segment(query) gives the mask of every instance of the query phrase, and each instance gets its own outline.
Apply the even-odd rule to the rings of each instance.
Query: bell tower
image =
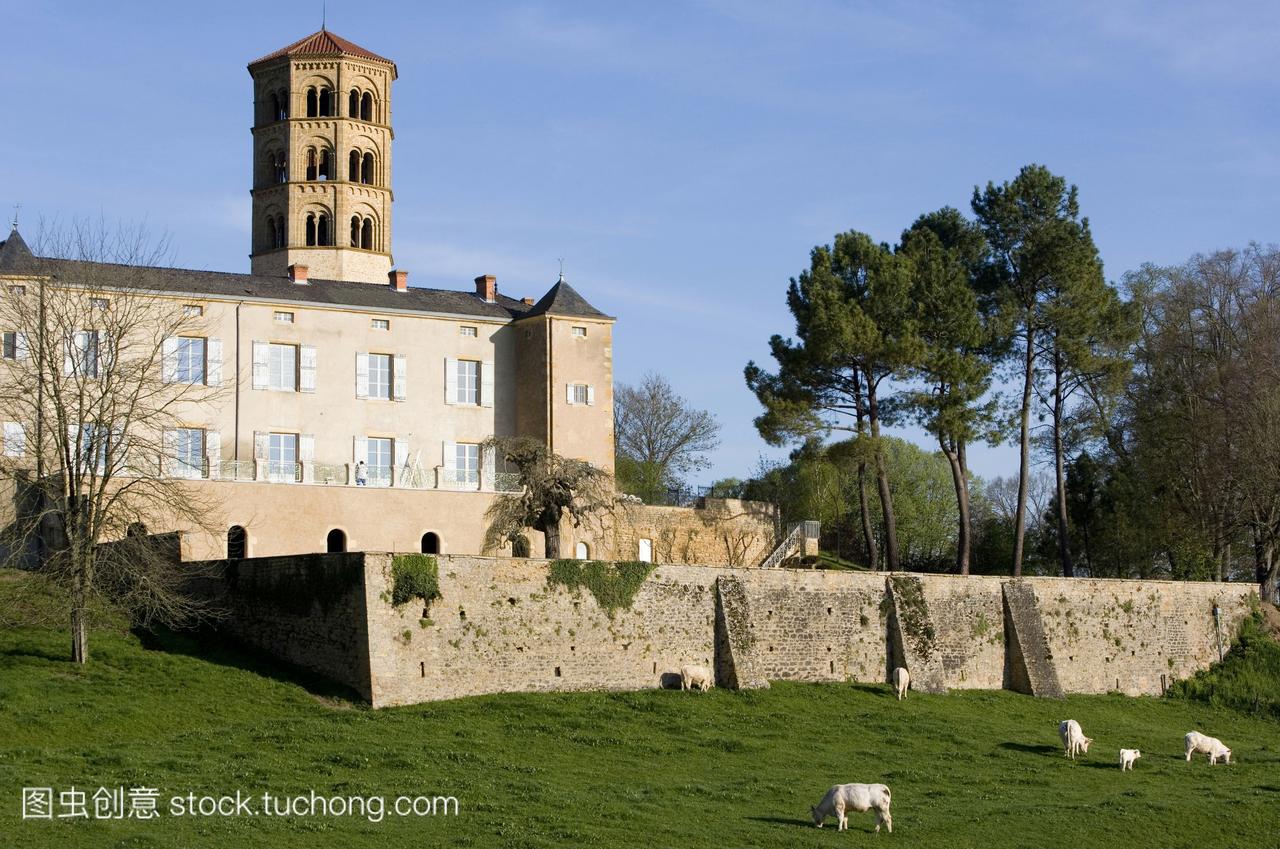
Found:
[[[392,265],[391,116],[391,85],[397,75],[396,64],[324,29],[247,65],[254,84],[252,223],[251,269],[254,274],[285,276],[290,265],[306,265],[311,278],[385,284]]]

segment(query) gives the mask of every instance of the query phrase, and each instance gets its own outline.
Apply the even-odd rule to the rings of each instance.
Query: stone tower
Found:
[[[311,278],[386,284],[392,264],[391,175],[391,85],[397,75],[395,64],[324,29],[247,65],[254,83],[252,243],[251,266],[254,274],[283,276],[293,264],[307,266]]]

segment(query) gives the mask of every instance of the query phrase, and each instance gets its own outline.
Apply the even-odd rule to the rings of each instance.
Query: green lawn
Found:
[[[1280,840],[1280,724],[1188,702],[1116,697],[1075,697],[1061,703],[996,691],[911,696],[899,704],[880,686],[779,684],[769,691],[489,696],[374,712],[304,686],[283,670],[259,664],[243,655],[172,638],[151,649],[117,630],[92,635],[93,662],[81,671],[62,660],[68,637],[48,627],[0,630],[0,847],[389,847],[412,846],[737,847],[852,846],[877,841],[915,847],[1276,847]],[[342,795],[454,795],[461,804],[457,817],[391,817],[375,824],[359,818],[173,818],[146,821],[21,821],[20,788],[157,787],[166,811],[168,796],[233,792]],[[885,782],[893,789],[895,834],[873,839],[871,814],[852,815],[849,834],[814,829],[806,815],[830,784],[844,781]],[[1223,738],[1240,760],[1227,767],[1182,761],[1182,735],[1192,727]],[[1075,764],[1062,757],[1055,724],[1075,717],[1097,741],[1088,756]],[[1142,748],[1136,771],[1122,775],[1115,762],[1120,746]]]

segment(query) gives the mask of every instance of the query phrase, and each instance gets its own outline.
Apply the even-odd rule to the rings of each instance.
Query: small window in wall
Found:
[[[26,291],[26,287],[23,285],[14,285],[10,287],[10,292],[16,296],[20,296],[25,295]]]
[[[371,319],[371,326],[373,330],[389,330],[389,320],[385,319]]]
[[[326,553],[342,553],[346,551],[346,534],[340,529],[333,529],[327,534],[326,545]]]
[[[460,335],[466,337],[477,337],[477,328],[473,326],[460,326]]]
[[[7,331],[2,334],[2,354],[3,358],[12,360],[18,358],[20,349],[19,340],[19,333],[12,331]]]
[[[587,330],[585,326],[573,326],[571,329],[571,335],[575,337],[586,337],[587,333]]]
[[[286,311],[275,311],[273,316],[275,321],[279,323],[286,323],[290,324],[294,323],[294,313]]]
[[[188,304],[183,306],[183,315],[189,317],[201,317],[204,313],[203,307],[200,305],[194,305]]]
[[[89,303],[91,308],[102,311],[107,310],[109,303],[108,299],[102,298],[90,298]]]
[[[641,562],[652,562],[652,540],[648,538],[641,538],[638,542],[638,555],[637,559]]]
[[[569,392],[569,403],[575,405],[588,405],[590,402],[590,387],[585,384],[571,384]]]
[[[433,532],[426,532],[421,539],[421,552],[427,554],[436,554],[440,553],[440,540],[438,535]]]
[[[579,560],[586,560],[590,558],[590,552],[588,544],[584,542],[578,542],[575,546],[575,558]]]
[[[247,555],[247,532],[242,526],[237,525],[230,527],[227,533],[227,555],[228,559],[244,559]]]

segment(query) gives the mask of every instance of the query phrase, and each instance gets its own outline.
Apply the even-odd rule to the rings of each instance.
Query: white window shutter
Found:
[[[254,431],[254,458],[258,460],[264,460],[268,459],[269,453],[269,432]]]
[[[392,383],[394,400],[398,401],[402,401],[406,400],[407,381],[407,365],[406,356],[402,354],[396,354],[393,359],[393,378]]]
[[[299,348],[300,361],[299,370],[299,392],[312,393],[316,392],[317,376],[317,351],[314,346],[302,345]]]
[[[104,332],[91,331],[97,340],[97,357],[95,377],[102,377],[114,369],[114,351],[112,347],[113,338]]]
[[[28,340],[27,334],[22,332],[17,332],[15,336],[15,353],[16,359],[21,360],[27,359],[29,351]]]
[[[174,337],[166,337],[162,344],[162,379],[164,383],[174,383],[177,378],[177,359],[178,339]]]
[[[252,344],[252,389],[267,389],[269,384],[269,348],[267,342],[254,340]]]
[[[445,481],[451,484],[456,481],[457,475],[456,471],[457,449],[457,442],[444,441],[443,446],[443,465],[445,473]]]
[[[490,445],[482,447],[480,460],[481,464],[481,488],[490,491],[494,489],[496,480],[495,474],[496,470],[496,452],[494,446]]]
[[[455,358],[446,358],[445,363],[445,404],[457,404],[457,388],[458,360]]]
[[[595,405],[595,394],[593,385],[587,385],[587,404],[591,406]]]
[[[575,403],[574,390],[574,385],[571,383],[566,385],[566,403],[572,405]]]
[[[206,345],[206,383],[210,386],[220,386],[223,360],[223,351],[222,340],[218,338],[209,338]]]
[[[409,443],[407,439],[403,437],[395,437],[392,441],[392,464],[394,468],[400,469],[408,462],[408,453]]]
[[[366,437],[356,436],[353,440],[353,463],[357,463],[362,460],[368,463],[368,442]]]
[[[14,457],[21,457],[25,452],[25,434],[23,426],[19,423],[13,422],[4,422],[4,443],[3,447],[5,456]]]
[[[355,394],[358,399],[363,399],[368,398],[369,384],[369,355],[366,353],[356,353],[356,383]]]
[[[211,429],[205,431],[205,455],[208,465],[208,478],[216,478],[220,477],[221,451],[221,436],[220,431]]]
[[[299,447],[298,452],[300,462],[306,463],[310,463],[314,462],[315,450],[315,438],[313,434],[301,434],[299,437]]]
[[[168,476],[186,475],[186,471],[177,460],[177,431],[173,429],[164,429],[163,434],[163,442],[164,460],[163,473]]]
[[[492,407],[494,402],[494,380],[493,365],[492,361],[485,361],[480,365],[481,372],[480,376],[481,380],[480,395],[481,405],[485,407]]]

